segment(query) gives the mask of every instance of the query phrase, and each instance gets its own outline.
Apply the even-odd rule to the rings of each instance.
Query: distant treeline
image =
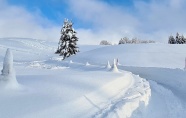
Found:
[[[171,44],[186,44],[186,37],[185,39],[183,35],[181,36],[180,37],[179,33],[177,33],[175,39],[172,35],[170,36],[169,37],[168,43]]]
[[[131,39],[131,40],[127,37],[123,37],[125,38],[122,38],[119,40],[118,45],[123,44],[144,44],[151,43],[155,43],[155,41],[151,40],[142,40],[135,38]],[[112,45],[112,43],[105,40],[102,40],[100,43],[100,45]]]

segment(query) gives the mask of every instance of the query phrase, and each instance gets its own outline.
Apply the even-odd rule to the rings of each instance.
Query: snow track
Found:
[[[129,87],[128,90],[124,90],[120,92],[117,96],[110,101],[99,111],[94,115],[93,114],[93,118],[124,118],[131,117],[132,113],[139,107],[141,107],[141,105],[147,106],[151,95],[151,90],[149,84],[146,80],[141,78],[138,76],[133,75],[133,77],[131,77],[133,82],[132,83]]]
[[[181,102],[178,97],[177,97],[168,89],[167,89],[153,81],[150,81],[151,90],[152,94],[152,96],[150,100],[148,105],[145,109],[141,109],[139,108],[132,114],[132,118],[184,118],[184,110]]]
[[[146,68],[140,67],[126,67],[120,66],[119,68],[127,70],[140,75],[148,80],[150,84],[151,90],[152,95],[148,106],[144,109],[146,110],[141,110],[140,108],[135,111],[132,116],[134,118],[179,118],[183,118],[186,116],[185,109],[186,111],[185,102],[181,99],[184,99],[184,95],[180,95],[178,91],[177,93],[177,90],[181,91],[185,91],[182,89],[184,89],[182,85],[183,84],[185,83],[184,79],[185,75],[185,72],[181,70],[177,69],[156,68],[150,68],[144,67]],[[177,79],[175,80],[171,80],[175,78],[177,77]],[[179,74],[179,75],[176,74],[180,73]]]

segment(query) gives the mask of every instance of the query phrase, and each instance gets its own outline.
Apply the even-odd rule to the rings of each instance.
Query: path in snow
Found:
[[[177,69],[156,68],[131,67],[120,66],[119,68],[122,69],[127,70],[139,75],[144,78],[146,78],[149,82],[150,80],[151,93],[152,95],[148,105],[145,110],[142,111],[140,108],[134,112],[133,116],[131,117],[138,118],[150,118],[148,117],[155,118],[180,118],[184,118],[185,115],[186,117],[185,109],[186,111],[185,104],[185,100],[184,102],[185,97],[184,95],[180,95],[181,93],[183,94],[185,90],[184,89],[182,85],[183,84],[184,86],[185,80],[185,72],[181,70]],[[183,91],[180,93],[178,92]],[[177,79],[174,78],[176,77]]]
[[[126,89],[121,91],[117,96],[110,101],[95,114],[94,113],[93,118],[124,118],[131,117],[132,114],[138,107],[147,106],[151,95],[151,90],[149,84],[146,80],[139,77],[140,76],[134,76],[133,74],[133,78],[131,75],[131,77],[133,80],[132,84],[131,84],[127,90]]]

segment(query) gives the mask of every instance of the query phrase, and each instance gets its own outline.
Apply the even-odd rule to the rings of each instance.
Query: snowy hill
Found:
[[[61,61],[61,57],[55,54],[57,43],[33,39],[13,38],[4,38],[0,40],[0,48],[1,52],[0,57],[0,66],[2,69],[3,63],[3,59],[7,48],[11,48],[14,58],[14,65],[17,75],[16,77],[19,84],[19,89],[7,89],[0,86],[0,117],[5,118],[75,118],[79,117],[84,118],[90,117],[95,118],[116,118],[114,117],[125,118],[131,117],[134,118],[164,118],[168,117],[175,118],[184,118],[186,107],[185,95],[186,83],[186,74],[183,70],[186,51],[186,45],[147,44],[131,45],[106,46],[81,45],[80,50],[81,52],[76,55],[71,57],[64,61]],[[113,72],[106,68],[107,61],[109,60],[112,66],[114,58],[118,58],[120,65],[118,64],[119,72]]]
[[[125,45],[105,46],[107,47],[99,48],[94,50],[90,50],[89,52],[82,53],[78,55],[73,59],[78,62],[83,61],[88,61],[92,63],[99,64],[104,64],[108,60],[113,60],[113,58],[118,58],[120,63],[123,65],[128,66],[148,67],[154,67],[173,68],[184,68],[185,59],[186,55],[186,46],[185,44],[181,45],[160,44],[159,44],[125,44]]]

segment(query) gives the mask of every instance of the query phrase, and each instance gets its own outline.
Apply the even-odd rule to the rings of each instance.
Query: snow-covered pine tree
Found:
[[[186,44],[185,39],[183,35],[181,37],[180,35],[180,40],[181,44],[185,44],[185,42]]]
[[[176,42],[173,36],[172,35],[170,36],[169,37],[168,43],[171,44],[175,44]]]
[[[180,34],[178,32],[176,35],[176,44],[183,44],[182,37],[183,36],[178,35]],[[184,38],[185,37],[183,37],[183,38]]]
[[[176,44],[179,44],[179,33],[177,32],[176,37],[175,41],[176,39]]]
[[[73,23],[67,19],[65,19],[64,22],[63,26],[61,30],[61,36],[58,44],[58,48],[56,52],[54,53],[59,54],[61,55],[59,56],[63,56],[63,60],[68,57],[77,53],[78,52],[79,52],[77,45],[76,47],[78,39],[76,36],[76,32],[72,26],[73,26]]]

